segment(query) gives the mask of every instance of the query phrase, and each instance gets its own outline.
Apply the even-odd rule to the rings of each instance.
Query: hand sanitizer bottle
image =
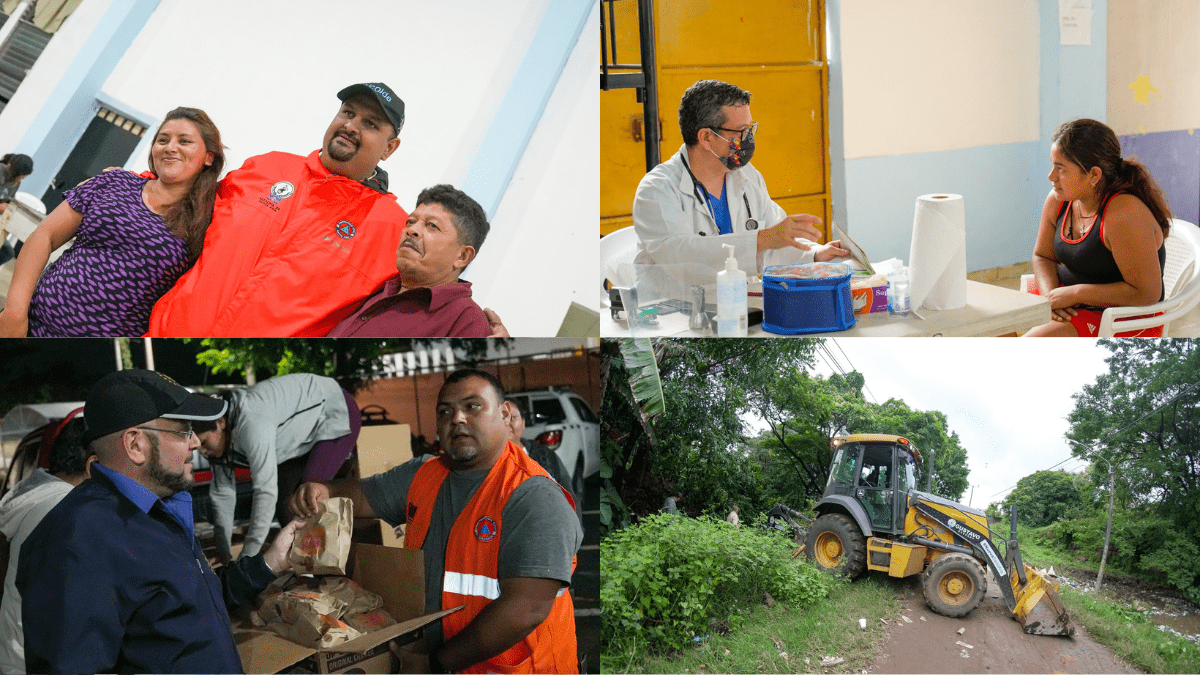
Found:
[[[745,272],[738,269],[733,246],[727,244],[722,247],[728,250],[728,255],[724,271],[717,274],[717,284],[718,306],[717,319],[718,337],[747,337],[748,323],[747,277]]]

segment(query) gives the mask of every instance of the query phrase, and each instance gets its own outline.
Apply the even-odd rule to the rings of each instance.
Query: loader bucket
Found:
[[[1017,575],[1011,575],[1016,606],[1012,611],[1013,617],[1021,623],[1026,633],[1036,635],[1058,635],[1069,636],[1074,635],[1075,630],[1057,592],[1059,584],[1029,565],[1023,565],[1028,583],[1021,585]]]

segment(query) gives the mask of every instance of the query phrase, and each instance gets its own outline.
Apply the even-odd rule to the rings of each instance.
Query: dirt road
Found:
[[[982,604],[965,618],[952,619],[933,613],[924,601],[919,576],[890,580],[901,597],[905,615],[913,622],[908,624],[900,617],[886,617],[891,623],[880,655],[872,664],[868,673],[1135,673],[1142,672],[1123,663],[1105,647],[1091,640],[1077,624],[1075,637],[1026,636],[1018,622],[1010,618],[995,582],[989,574],[987,595]],[[956,634],[961,627],[966,629],[963,635]]]

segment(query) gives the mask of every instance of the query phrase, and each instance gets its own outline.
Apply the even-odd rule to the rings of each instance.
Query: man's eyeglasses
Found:
[[[182,436],[184,440],[189,442],[197,435],[190,426],[187,429],[182,431],[177,430],[143,426],[136,427],[137,429],[150,430],[175,434]]]
[[[754,136],[759,125],[759,122],[752,122],[750,126],[743,129],[730,129],[719,127],[714,127],[709,129],[730,132],[740,134],[741,141],[745,141]]]

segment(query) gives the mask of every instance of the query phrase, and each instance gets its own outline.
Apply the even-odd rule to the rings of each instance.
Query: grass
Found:
[[[1085,628],[1091,637],[1136,667],[1151,673],[1200,673],[1200,649],[1186,640],[1158,630],[1157,626],[1142,613],[1108,602],[1104,598],[1078,592],[1066,587],[1060,587],[1060,595],[1074,623]]]
[[[1095,573],[1099,568],[1099,563],[1082,559],[1071,553],[1061,549],[1041,545],[1035,542],[1033,534],[1034,529],[1018,525],[1018,540],[1023,561],[1029,564],[1045,569],[1055,565],[1058,569],[1071,568],[1089,571]],[[1007,534],[1007,526],[1003,529]]]
[[[602,663],[602,672],[667,673],[755,673],[808,672],[839,673],[862,672],[876,655],[884,629],[878,618],[897,614],[901,604],[888,582],[867,576],[852,583],[840,583],[825,600],[803,610],[781,602],[770,608],[761,604],[743,611],[747,616],[725,636],[715,635],[671,655],[627,655],[623,662],[618,655],[612,655]],[[831,668],[821,668],[820,663],[825,655],[845,658],[844,663]],[[861,630],[858,625],[858,618],[867,619],[867,630]]]

